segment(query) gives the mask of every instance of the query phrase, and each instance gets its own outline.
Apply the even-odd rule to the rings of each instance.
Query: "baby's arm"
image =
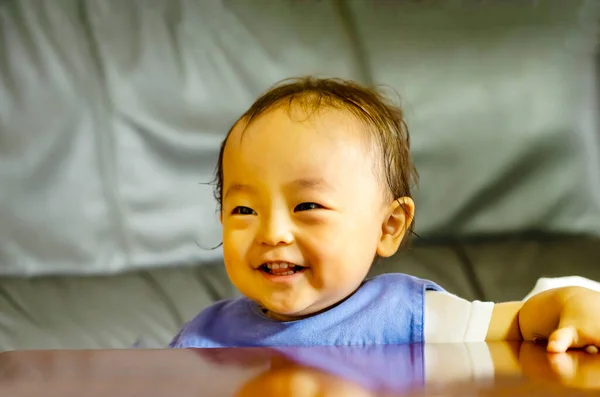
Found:
[[[427,291],[425,303],[425,342],[462,342],[549,339],[548,350],[560,352],[570,347],[581,347],[598,344],[594,335],[600,335],[600,283],[580,277],[540,278],[535,287],[528,295],[528,299],[520,302],[509,302],[494,304],[490,302],[470,302],[451,294],[441,292]]]
[[[453,378],[450,374],[483,378],[491,376],[496,372],[507,373],[518,370],[518,365],[509,351],[512,345],[504,344],[431,345],[430,343],[481,342],[488,340],[499,340],[522,339],[518,321],[519,313],[525,302],[512,302],[497,304],[490,302],[469,301],[445,292],[429,291],[426,293],[424,326],[426,366],[426,378],[430,380]],[[532,313],[523,317],[526,323],[528,315],[533,320],[533,324],[541,324],[537,318],[538,307],[546,298],[541,294],[559,287],[582,286],[600,291],[600,283],[580,277],[564,277],[560,278],[541,278],[527,297],[542,296],[541,301],[527,299],[528,305],[524,308]],[[438,349],[457,349],[456,358],[463,358],[450,362],[440,361]],[[543,307],[541,311],[547,316],[552,317],[552,313]],[[452,372],[448,372],[451,366]],[[526,330],[528,325],[524,324]]]
[[[524,302],[507,302],[495,304],[492,311],[488,329],[484,341],[516,341],[523,340],[530,341],[538,339],[548,341],[548,351],[555,352],[563,352],[570,348],[580,348],[600,345],[600,293],[583,287],[564,287],[544,291],[533,296]]]
[[[519,313],[525,302],[517,302],[505,302],[495,304],[492,313],[489,325],[485,339],[487,341],[518,341],[523,340],[519,324]]]

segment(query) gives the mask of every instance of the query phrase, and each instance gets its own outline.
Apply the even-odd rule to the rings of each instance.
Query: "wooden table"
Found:
[[[477,350],[487,352],[490,362],[485,362],[481,355],[463,355],[460,351],[473,351],[474,345],[426,345],[263,349],[259,348],[217,349],[56,351],[21,351],[0,353],[0,396],[13,397],[42,396],[79,397],[94,396],[111,397],[140,396],[147,397],[170,396],[176,397],[251,396],[258,397],[279,396],[492,396],[561,396],[600,395],[600,357],[578,352],[548,356],[543,347],[527,343],[521,344],[478,344]],[[486,365],[491,371],[481,371]]]

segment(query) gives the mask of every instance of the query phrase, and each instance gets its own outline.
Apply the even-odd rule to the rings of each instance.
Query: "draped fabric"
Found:
[[[574,0],[483,2],[472,1],[392,2],[267,1],[117,0],[65,0],[60,2],[17,0],[0,2],[0,275],[106,274],[135,269],[205,263],[220,259],[220,227],[210,185],[221,140],[234,120],[270,85],[286,77],[310,74],[348,78],[367,84],[382,84],[398,92],[412,135],[414,157],[422,178],[417,197],[417,231],[424,239],[469,237],[534,232],[600,235],[600,144],[597,119],[596,55],[600,12],[596,1]]]

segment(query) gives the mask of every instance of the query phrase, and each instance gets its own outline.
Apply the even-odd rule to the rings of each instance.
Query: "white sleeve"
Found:
[[[547,290],[561,287],[576,286],[583,287],[600,292],[600,283],[590,279],[578,276],[565,276],[567,277],[547,278],[542,278],[538,279],[534,288],[524,299],[525,300],[539,293]]]
[[[483,342],[485,339],[492,315],[494,305],[492,302],[468,301],[455,295],[438,291],[427,291],[425,297],[424,324],[424,339],[426,343]]]

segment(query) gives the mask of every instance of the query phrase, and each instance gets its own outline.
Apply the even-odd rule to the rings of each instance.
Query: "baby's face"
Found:
[[[377,251],[382,234],[382,225],[388,213],[390,203],[384,196],[380,180],[375,171],[373,157],[375,152],[360,124],[344,113],[335,110],[321,112],[309,117],[295,110],[291,119],[286,111],[278,109],[256,118],[243,133],[243,123],[234,128],[227,142],[223,159],[223,193],[222,212],[224,257],[227,271],[234,285],[246,296],[264,306],[274,318],[287,320],[309,315],[324,309],[342,300],[356,290],[365,277]]]

